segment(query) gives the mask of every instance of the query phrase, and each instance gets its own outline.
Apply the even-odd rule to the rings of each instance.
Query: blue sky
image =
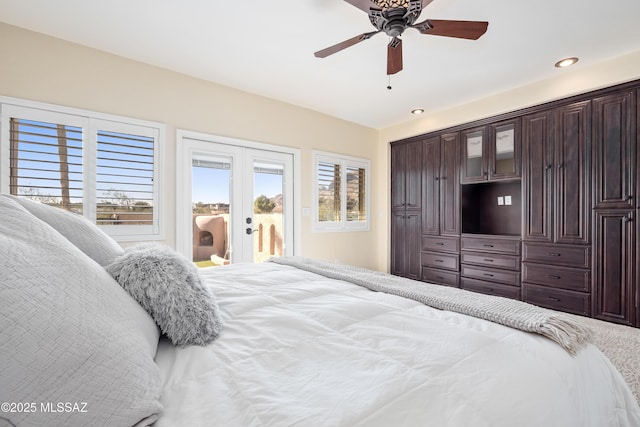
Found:
[[[203,167],[192,167],[193,181],[192,198],[193,202],[214,203],[229,203],[229,182],[230,170],[219,169]],[[272,197],[282,193],[282,176],[273,174],[264,174],[260,173],[255,175],[254,184],[254,199],[259,195],[263,194],[268,197]]]

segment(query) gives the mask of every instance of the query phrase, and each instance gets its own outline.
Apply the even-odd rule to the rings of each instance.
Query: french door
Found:
[[[241,262],[261,262],[273,256],[293,255],[295,247],[295,223],[294,167],[297,151],[280,147],[234,140],[226,138],[179,132],[178,143],[178,210],[177,215],[178,223],[176,240],[179,251],[195,262],[204,265],[217,265]]]

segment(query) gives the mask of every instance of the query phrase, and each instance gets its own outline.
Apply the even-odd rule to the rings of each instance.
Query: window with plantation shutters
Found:
[[[346,231],[369,230],[369,176],[370,162],[364,159],[314,151],[314,205],[314,231]]]
[[[109,234],[120,240],[147,240],[161,238],[160,231],[158,184],[159,145],[163,134],[159,124],[25,101],[23,105],[13,99],[11,103],[0,103],[0,192],[28,198],[82,215],[99,225]]]

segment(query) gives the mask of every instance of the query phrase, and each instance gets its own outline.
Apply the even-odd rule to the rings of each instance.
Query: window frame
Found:
[[[369,231],[371,220],[371,161],[367,159],[346,155],[327,152],[316,150],[312,150],[313,172],[313,206],[312,210],[313,214],[313,232],[338,232]],[[318,187],[319,175],[319,163],[332,163],[340,166],[340,221],[319,221],[319,191]],[[346,188],[348,183],[346,177],[348,168],[361,168],[365,170],[364,191],[365,203],[365,221],[347,221],[347,193]]]
[[[147,240],[164,240],[164,207],[160,191],[162,187],[163,153],[166,130],[164,124],[57,105],[0,96],[0,194],[10,194],[10,119],[14,118],[75,126],[82,128],[83,168],[83,216],[96,224],[96,208],[98,196],[96,187],[98,131],[107,131],[136,134],[154,137],[153,184],[153,222],[149,225],[97,225],[104,231],[116,240],[121,242]]]

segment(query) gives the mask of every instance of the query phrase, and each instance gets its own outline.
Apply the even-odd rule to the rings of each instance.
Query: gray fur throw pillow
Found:
[[[184,257],[168,247],[153,243],[145,243],[127,249],[110,264],[105,267],[118,283],[151,315],[165,335],[177,346],[198,345],[206,345],[218,337],[223,325],[214,295],[202,282],[197,267]]]

